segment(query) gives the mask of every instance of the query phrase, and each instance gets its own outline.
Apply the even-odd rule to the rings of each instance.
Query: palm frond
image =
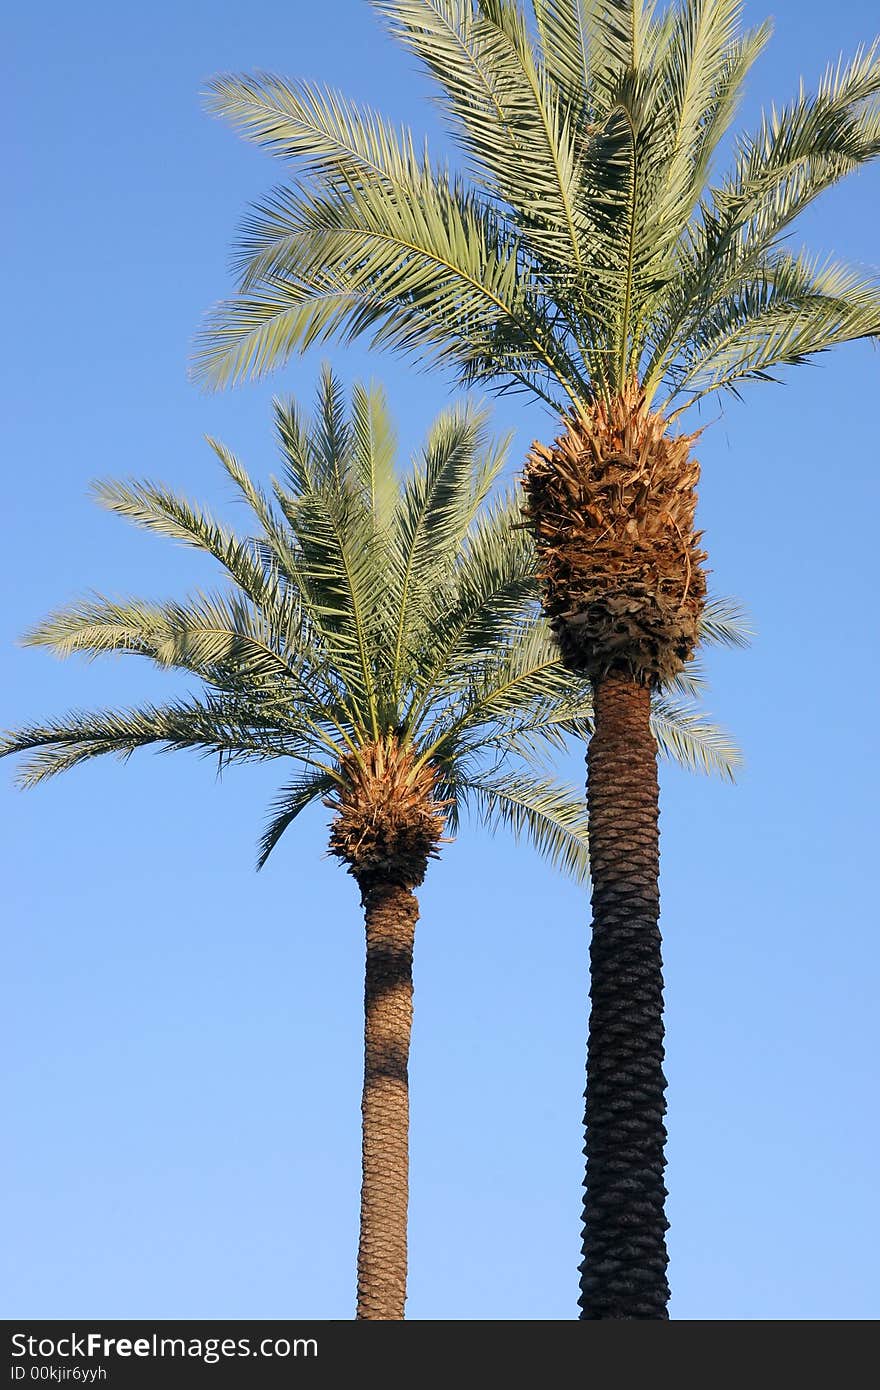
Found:
[[[212,555],[250,598],[259,603],[274,581],[266,573],[251,542],[237,537],[202,508],[194,506],[161,485],[144,481],[98,480],[91,487],[99,504],[144,528]]]
[[[24,635],[22,645],[47,648],[62,658],[79,653],[91,658],[110,653],[146,656],[162,668],[178,668],[193,673],[219,689],[244,682],[279,700],[294,701],[299,709],[319,719],[339,710],[333,682],[327,679],[327,660],[319,639],[290,597],[258,606],[234,592],[230,594],[192,594],[185,602],[149,603],[136,598],[111,599],[95,593],[48,616]]]
[[[699,710],[669,696],[661,694],[652,703],[651,726],[661,755],[677,762],[689,770],[718,774],[727,780],[734,781],[737,769],[742,765],[742,755],[730,736],[708,721]]]
[[[548,329],[530,274],[512,241],[488,211],[446,179],[425,169],[413,189],[391,189],[376,183],[344,194],[312,195],[281,188],[252,214],[242,236],[242,261],[245,268],[242,297],[219,306],[200,337],[194,372],[206,384],[220,386],[263,373],[295,352],[333,336],[352,338],[370,329],[373,344],[454,364],[467,380],[478,380],[488,369],[487,364],[504,346],[512,379],[526,382],[549,373],[563,382],[572,400],[581,397],[576,366]],[[450,319],[459,323],[459,333],[450,339]]]
[[[701,616],[700,638],[702,643],[709,645],[718,645],[742,649],[748,647],[754,634],[747,613],[739,602],[733,599],[716,597],[708,600]]]
[[[435,421],[424,448],[403,481],[394,520],[392,548],[389,563],[395,625],[393,662],[394,680],[403,676],[412,658],[431,637],[427,629],[449,598],[449,587],[462,542],[483,499],[481,494],[492,480],[484,476],[478,488],[473,487],[480,457],[486,453],[486,413],[467,406],[449,408]]]
[[[357,383],[352,391],[352,471],[372,511],[377,528],[381,533],[387,533],[391,525],[397,501],[398,489],[395,471],[395,461],[397,454],[397,436],[388,412],[387,401],[383,390],[375,385],[369,390]]]
[[[575,130],[533,48],[524,14],[516,4],[494,0],[476,6],[456,0],[373,0],[393,35],[415,54],[441,86],[449,114],[479,181],[514,209],[533,247],[563,265],[584,261],[584,231],[578,208],[579,165]]]
[[[566,873],[580,881],[587,877],[589,868],[587,815],[585,799],[572,789],[558,785],[552,781],[522,774],[495,780],[488,776],[478,780],[460,780],[455,784],[465,804],[473,805],[492,829],[504,827],[512,831],[515,837],[526,835],[541,854]]]
[[[711,160],[736,111],[746,76],[770,38],[771,25],[763,25],[747,34],[740,34],[744,0],[685,0],[671,12],[671,29],[662,65],[664,98],[672,128],[671,150],[663,176],[663,193],[670,225],[680,228],[688,224],[703,191]]]
[[[880,152],[880,38],[868,47],[860,48],[847,65],[840,61],[827,69],[813,94],[802,84],[797,98],[786,106],[764,113],[756,135],[742,137],[732,175],[714,193],[725,231],[730,224],[744,228],[752,224],[765,242],[771,236],[775,239],[814,198],[845,175]]]
[[[765,379],[779,366],[796,365],[839,344],[880,336],[880,281],[834,262],[818,265],[800,257],[779,257],[765,277],[757,277],[743,285],[739,294],[723,299],[696,331],[676,383],[675,394],[692,391],[694,399],[732,388],[744,379]]]
[[[122,711],[74,712],[66,718],[9,732],[0,737],[0,756],[19,753],[32,754],[19,766],[18,785],[28,787],[95,757],[111,754],[124,760],[140,747],[159,744],[169,749],[193,749],[218,756],[223,762],[252,759],[261,760],[283,756],[305,757],[305,744],[295,729],[256,725],[246,710],[240,711],[234,704],[209,698]]]
[[[573,106],[583,106],[590,87],[594,55],[598,38],[598,21],[602,0],[533,0],[533,8],[540,41],[543,62],[549,74]]]
[[[318,770],[301,777],[281,788],[270,809],[270,818],[260,841],[257,868],[261,869],[285,832],[301,812],[316,801],[322,800],[340,785],[340,777],[329,772]]]
[[[395,130],[376,112],[348,101],[343,95],[308,82],[293,83],[273,74],[260,72],[253,74],[220,74],[207,83],[206,109],[228,121],[244,136],[276,156],[300,161],[304,173],[322,180],[343,179],[347,187],[357,186],[361,179],[377,179],[393,185],[411,185],[419,174],[419,162],[409,130]]]
[[[507,495],[486,510],[469,533],[452,578],[452,585],[434,606],[432,622],[433,641],[429,654],[438,678],[442,671],[457,671],[462,664],[470,665],[504,646],[518,623],[536,611],[538,594],[533,543],[523,523],[518,496]]]
[[[447,700],[422,732],[421,739],[429,745],[422,758],[431,758],[440,764],[460,755],[464,749],[487,740],[487,728],[491,728],[493,738],[507,742],[512,731],[524,725],[530,729],[550,721],[550,715],[558,713],[560,699],[568,700],[572,687],[571,678],[562,666],[557,647],[547,625],[540,618],[513,627],[502,649],[473,667],[466,684],[455,700]],[[529,711],[528,718],[521,717],[524,709]]]

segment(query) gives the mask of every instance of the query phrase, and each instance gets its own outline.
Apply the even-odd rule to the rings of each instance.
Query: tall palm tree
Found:
[[[395,433],[381,391],[355,387],[348,411],[338,381],[325,372],[312,423],[293,405],[275,405],[284,476],[268,497],[222,443],[210,443],[252,512],[256,530],[244,538],[164,487],[146,482],[103,482],[95,487],[99,502],[139,525],[210,554],[232,582],[228,590],[166,603],[93,597],[48,617],[24,639],[61,655],[128,652],[198,677],[203,694],[160,706],[76,715],[13,732],[0,742],[0,754],[30,751],[19,778],[26,787],[100,754],[122,756],[148,744],[215,754],[220,762],[291,758],[299,769],[278,795],[258,853],[261,866],[298,814],[317,800],[332,810],[329,851],[346,865],[360,889],[366,932],[363,1176],[358,1273],[358,1317],[397,1320],[404,1314],[408,1172],[408,1062],[412,1009],[412,963],[418,889],[430,860],[466,810],[530,836],[541,852],[576,876],[586,871],[586,814],[578,796],[542,772],[535,756],[587,727],[591,709],[582,687],[564,668],[537,604],[533,553],[513,496],[486,502],[505,460],[506,445],[487,438],[485,416],[471,409],[452,409],[436,420],[421,455],[402,478],[395,473]],[[735,757],[728,743],[687,705],[668,699],[656,702],[654,732],[670,753],[691,766],[727,771]],[[720,610],[713,631],[721,638],[732,635]]]
[[[240,239],[240,297],[217,307],[202,336],[196,373],[215,386],[272,368],[316,340],[369,333],[373,344],[453,367],[461,381],[529,392],[556,412],[562,429],[553,445],[535,444],[524,471],[528,511],[542,561],[545,605],[569,669],[592,681],[597,721],[587,754],[593,891],[592,989],[586,1125],[587,1170],[581,1304],[583,1318],[667,1317],[662,986],[659,930],[656,747],[650,728],[650,693],[681,672],[695,651],[706,590],[696,506],[695,433],[676,433],[681,413],[717,392],[730,392],[831,347],[880,332],[880,295],[875,278],[786,248],[794,219],[820,194],[880,152],[880,50],[876,43],[769,113],[731,148],[726,177],[711,170],[769,26],[743,31],[741,0],[546,0],[469,0],[373,0],[393,36],[417,56],[434,80],[464,161],[461,173],[432,162],[412,135],[329,90],[268,75],[219,77],[209,86],[212,108],[271,153],[299,163],[300,175],[254,209]]]

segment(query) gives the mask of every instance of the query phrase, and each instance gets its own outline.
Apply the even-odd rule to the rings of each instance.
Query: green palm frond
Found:
[[[507,496],[496,503],[473,526],[450,584],[438,601],[431,592],[425,596],[432,602],[427,613],[437,637],[428,651],[430,669],[439,677],[444,670],[456,671],[492,655],[509,641],[511,631],[533,611],[537,593],[532,543],[523,525],[518,497]]]
[[[381,179],[391,185],[411,186],[419,176],[420,166],[409,131],[396,131],[377,113],[346,100],[341,94],[323,89],[312,83],[293,83],[267,72],[243,77],[231,74],[220,74],[209,82],[206,91],[207,110],[228,120],[244,136],[282,157],[301,161],[304,172],[326,180],[342,174],[346,186],[355,188],[364,177]]]
[[[93,758],[110,754],[126,760],[137,748],[158,744],[168,749],[196,749],[208,755],[217,755],[223,762],[291,756],[308,761],[308,744],[295,727],[285,728],[274,722],[261,723],[253,710],[237,708],[234,702],[208,698],[202,701],[192,700],[161,706],[148,705],[134,710],[79,713],[42,725],[32,725],[0,736],[0,756],[18,753],[31,754],[21,765],[17,779],[22,787],[32,787],[54,775]]]
[[[25,634],[23,645],[48,647],[63,658],[76,652],[94,656],[105,653],[129,651],[148,656],[162,667],[180,667],[210,679],[210,674],[230,667],[253,680],[282,680],[290,678],[293,668],[276,642],[280,624],[268,625],[261,611],[237,596],[196,594],[182,604],[147,604],[137,599],[113,600],[97,595],[52,615]],[[294,660],[302,660],[304,653],[293,653]]]
[[[132,652],[155,658],[159,648],[168,637],[168,616],[164,606],[135,599],[107,599],[100,595],[93,595],[51,614],[25,633],[21,645],[46,648],[63,658],[79,652],[91,657],[110,652]]]
[[[297,182],[276,190],[247,220],[239,249],[240,296],[214,310],[199,341],[195,373],[214,386],[266,372],[317,341],[368,336],[371,344],[452,369],[460,381],[526,389],[559,411],[620,390],[635,370],[649,395],[683,411],[706,394],[762,379],[840,343],[880,336],[877,275],[817,270],[811,292],[785,293],[792,268],[779,243],[818,195],[880,155],[880,47],[876,42],[830,68],[811,91],[803,81],[795,98],[764,113],[753,133],[738,137],[729,174],[716,180],[711,165],[735,116],[750,69],[768,42],[769,25],[745,30],[743,0],[674,0],[665,9],[643,0],[474,0],[373,0],[392,37],[415,55],[437,86],[449,123],[466,158],[472,185],[431,163],[414,136],[332,92],[275,78],[224,75],[211,85],[211,108],[272,153],[295,161]]]
[[[769,40],[771,31],[768,24],[741,35],[743,0],[690,0],[671,11],[671,27],[663,57],[664,90],[671,129],[670,153],[663,172],[662,187],[670,224],[679,229],[690,221],[705,184],[713,156],[734,115],[740,99],[745,76]]]
[[[589,867],[587,813],[583,795],[548,780],[524,774],[494,780],[490,777],[474,780],[460,780],[456,785],[462,800],[473,807],[492,828],[506,827],[518,838],[525,833],[540,852],[561,870],[579,880],[587,878]]]
[[[285,832],[301,812],[316,801],[322,800],[341,784],[341,778],[332,772],[316,770],[291,782],[280,790],[270,809],[270,818],[260,841],[257,865],[258,869],[262,868]]]
[[[778,260],[765,282],[755,279],[743,286],[738,294],[724,299],[702,322],[683,361],[673,394],[690,392],[694,401],[718,390],[730,390],[745,379],[765,379],[782,365],[796,365],[839,344],[880,336],[880,283],[838,264],[811,265],[803,259],[788,257]]]
[[[430,651],[434,635],[447,627],[446,609],[452,598],[453,566],[458,562],[467,534],[504,459],[503,452],[489,450],[486,434],[487,415],[466,406],[448,409],[435,421],[423,450],[401,483],[389,563],[389,587],[393,589],[396,611],[393,656],[395,680],[420,652]],[[488,470],[475,464],[482,457],[493,464]]]
[[[274,495],[293,536],[284,551],[297,557],[287,566],[321,636],[331,662],[343,679],[353,721],[366,720],[375,739],[382,715],[378,670],[388,664],[393,628],[387,597],[387,519],[382,519],[382,508],[390,509],[396,485],[389,449],[394,444],[381,391],[357,388],[349,420],[340,381],[325,368],[314,419],[305,425],[293,403],[275,405],[286,477],[293,490],[274,482]],[[376,431],[369,445],[371,458],[364,458],[365,427]]]
[[[378,0],[376,6],[392,33],[419,58],[443,89],[446,105],[479,181],[492,190],[498,189],[514,209],[532,244],[561,265],[585,261],[585,228],[579,212],[579,161],[575,130],[530,41],[524,14],[514,6],[498,3],[475,8],[458,0]]]
[[[582,105],[590,85],[594,62],[597,57],[599,3],[594,0],[534,0],[534,13],[544,59],[548,73],[574,108]]]
[[[244,500],[257,517],[263,534],[256,551],[267,566],[270,573],[279,576],[295,584],[299,575],[300,559],[290,537],[286,532],[273,498],[268,496],[264,489],[253,481],[240,461],[230,449],[217,439],[207,435],[207,441]],[[276,401],[276,419],[283,415],[283,405]]]
[[[470,670],[456,700],[445,701],[423,734],[429,746],[422,755],[426,760],[430,757],[442,764],[476,743],[489,742],[490,737],[506,739],[519,722],[533,730],[536,723],[551,722],[551,716],[558,714],[560,691],[570,696],[571,681],[561,664],[556,645],[545,623],[536,616],[529,621],[514,627],[503,647]],[[516,719],[524,707],[532,712],[529,720]]]
[[[239,593],[227,595],[192,595],[185,603],[147,603],[138,599],[110,599],[95,594],[50,615],[23,636],[23,645],[47,648],[61,658],[80,653],[90,658],[109,653],[140,654],[163,668],[177,668],[190,672],[219,690],[236,688],[243,682],[265,702],[287,703],[292,689],[302,715],[320,723],[329,719],[335,728],[348,717],[315,630],[310,629],[300,606],[292,596],[256,607]]]
[[[259,603],[272,583],[250,542],[241,540],[203,509],[192,505],[160,485],[132,480],[98,480],[93,485],[93,493],[99,504],[143,528],[211,554],[250,598]]]
[[[382,622],[385,610],[379,543],[363,500],[344,489],[316,488],[304,497],[293,499],[278,486],[275,493],[290,525],[295,525],[302,557],[298,579],[309,604],[321,626],[324,643],[332,650],[333,659],[345,681],[355,718],[365,716],[376,738],[379,716],[374,657],[384,662],[383,647],[374,646],[379,631],[387,638]]]
[[[677,762],[687,769],[718,774],[732,782],[742,762],[740,751],[729,735],[709,722],[703,714],[693,707],[662,693],[652,704],[651,727],[661,755]]]
[[[732,224],[765,238],[776,238],[813,199],[854,169],[880,154],[880,40],[858,51],[849,64],[839,63],[827,69],[813,94],[802,85],[797,98],[781,108],[763,114],[757,134],[742,137],[732,175],[713,193],[725,231]]]
[[[376,526],[381,531],[387,531],[391,525],[398,493],[395,465],[397,450],[397,436],[389,415],[384,392],[378,387],[369,392],[361,384],[355,384],[352,394],[352,423],[353,441],[352,460],[355,476],[373,514]]]
[[[748,647],[754,634],[745,610],[736,600],[715,597],[708,600],[701,616],[700,638],[703,643],[738,648]]]
[[[570,395],[577,397],[577,373],[563,345],[554,340],[534,282],[511,237],[487,210],[445,177],[425,169],[412,187],[390,189],[381,182],[344,193],[296,193],[283,187],[255,211],[245,225],[241,242],[243,298],[218,307],[201,334],[195,372],[207,384],[219,386],[263,373],[298,350],[334,336],[352,338],[369,329],[372,344],[457,364],[464,381],[483,380],[498,344],[503,342],[513,363],[509,376],[525,384],[554,375],[567,382]],[[455,346],[448,341],[451,317],[462,319],[462,331]]]

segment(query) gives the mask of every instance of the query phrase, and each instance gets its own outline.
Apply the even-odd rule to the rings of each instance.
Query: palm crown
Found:
[[[554,859],[579,875],[586,869],[586,815],[582,797],[557,784],[536,761],[539,751],[587,727],[591,710],[582,685],[563,669],[551,635],[537,608],[532,547],[510,495],[485,501],[505,462],[506,444],[488,439],[484,415],[468,407],[450,409],[435,422],[420,457],[402,478],[395,473],[396,436],[380,389],[355,387],[349,412],[336,379],[324,373],[315,421],[308,423],[295,405],[275,403],[284,477],[267,497],[223,444],[210,441],[257,523],[254,535],[241,538],[202,509],[153,484],[115,481],[95,485],[99,501],[137,524],[210,553],[233,581],[230,592],[199,593],[180,604],[94,597],[49,617],[24,639],[62,654],[128,652],[195,674],[205,686],[201,696],[126,711],[79,715],[15,732],[0,745],[3,753],[32,750],[20,776],[27,786],[99,754],[127,755],[144,745],[200,749],[227,762],[292,757],[300,772],[281,792],[260,848],[261,863],[299,812],[317,798],[341,805],[392,741],[406,756],[404,776],[417,791],[426,785],[453,833],[466,806],[529,835]],[[665,750],[693,766],[729,771],[736,757],[727,740],[673,693],[655,701],[655,733]],[[707,618],[708,635],[736,641],[736,627],[719,604]],[[693,679],[679,683],[682,696],[692,691]]]
[[[211,107],[275,155],[300,161],[303,179],[274,191],[246,220],[240,244],[240,297],[216,308],[202,335],[195,371],[214,385],[262,372],[318,339],[371,332],[373,343],[453,365],[461,380],[529,390],[562,411],[620,397],[634,378],[662,414],[840,343],[880,333],[880,289],[875,278],[783,248],[793,221],[816,196],[880,152],[880,52],[876,43],[763,117],[755,134],[738,138],[727,177],[713,181],[712,162],[735,114],[748,71],[768,40],[769,26],[742,32],[742,0],[683,0],[661,12],[651,0],[532,0],[528,15],[519,0],[372,0],[394,37],[415,53],[440,87],[441,100],[466,161],[465,175],[432,164],[410,134],[329,90],[268,75],[219,77],[210,86]]]

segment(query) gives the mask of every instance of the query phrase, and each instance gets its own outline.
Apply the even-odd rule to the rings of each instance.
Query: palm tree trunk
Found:
[[[404,1319],[407,1267],[408,1151],[408,1063],[412,1017],[412,966],[415,925],[419,915],[417,899],[410,889],[388,880],[361,886],[366,928],[365,1032],[365,1067],[362,1109],[362,1180],[358,1278],[357,1319],[397,1320]]]
[[[587,756],[593,922],[591,953],[591,1012],[589,1030],[585,1126],[587,1166],[580,1307],[582,1319],[666,1319],[668,1299],[664,1169],[665,1099],[662,959],[659,926],[659,869],[657,748],[650,729],[650,690],[627,677],[613,673],[595,684],[595,728]]]

